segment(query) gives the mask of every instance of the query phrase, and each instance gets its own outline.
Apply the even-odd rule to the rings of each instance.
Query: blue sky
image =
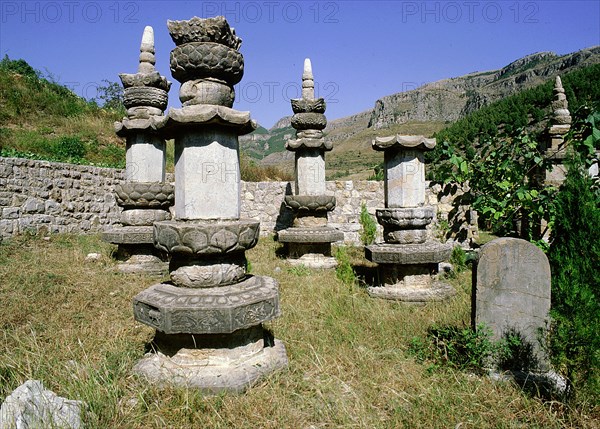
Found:
[[[136,73],[141,36],[145,25],[154,26],[157,55],[157,69],[174,82],[170,95],[170,105],[177,107],[179,83],[172,79],[169,69],[169,52],[174,46],[166,27],[166,20],[224,15],[243,40],[241,50],[245,59],[245,73],[242,82],[236,86],[236,109],[251,111],[253,117],[264,126],[271,127],[279,118],[291,114],[289,99],[299,97],[303,59],[311,57],[318,92],[328,103],[326,114],[330,120],[370,109],[378,98],[437,80],[473,72],[500,68],[518,58],[535,52],[548,51],[564,54],[600,44],[600,1],[303,1],[89,1],[85,0],[29,1],[0,0],[0,55],[15,59],[22,58],[38,69],[51,72],[56,80],[72,88],[79,96],[94,97],[103,79],[118,81],[118,72]]]

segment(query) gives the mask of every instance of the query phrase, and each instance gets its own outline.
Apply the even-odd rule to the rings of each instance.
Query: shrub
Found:
[[[352,267],[349,255],[345,247],[341,246],[336,249],[335,257],[339,265],[336,268],[336,277],[345,284],[350,285],[354,285],[356,281],[356,276]]]
[[[571,396],[576,390],[599,393],[600,384],[600,279],[598,275],[598,262],[600,258],[600,193],[592,189],[593,183],[582,165],[580,156],[574,155],[568,166],[568,173],[555,202],[555,219],[552,232],[550,250],[548,255],[552,271],[552,303],[551,316],[553,320],[550,338],[550,352],[554,365],[565,372],[570,384],[568,389]]]
[[[67,160],[75,159],[76,160],[84,157],[87,151],[85,143],[81,141],[78,137],[71,136],[67,136],[61,138],[54,142],[51,148],[52,154],[60,159]]]
[[[375,241],[377,229],[377,223],[373,219],[373,217],[369,214],[365,203],[361,203],[361,211],[359,221],[361,225],[361,229],[360,236],[361,240],[364,245],[370,245]]]

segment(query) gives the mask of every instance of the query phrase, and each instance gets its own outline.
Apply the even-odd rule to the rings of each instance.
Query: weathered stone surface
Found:
[[[425,178],[424,155],[423,151],[416,148],[415,149],[385,150],[384,157],[385,178],[384,182],[385,192],[385,206],[388,208],[396,208],[417,207],[422,206],[425,202],[425,191],[426,183]]]
[[[175,196],[174,187],[170,183],[156,182],[125,182],[115,186],[115,193],[117,198],[117,202],[120,206],[128,208],[139,208],[143,207],[154,208],[167,208],[173,204]]]
[[[249,328],[279,316],[278,282],[269,277],[252,276],[241,282],[233,285],[209,288],[182,288],[167,284],[157,284],[139,293],[133,298],[134,315],[135,319],[167,334],[194,333],[210,334],[223,333],[231,333],[239,329]]]
[[[321,113],[311,112],[305,113],[297,113],[293,115],[291,119],[291,123],[294,128],[298,130],[306,130],[310,129],[321,130],[325,129],[327,124],[327,120],[325,115]]]
[[[150,382],[155,384],[197,389],[206,394],[218,394],[223,392],[236,393],[242,393],[249,387],[255,384],[268,374],[287,367],[288,362],[284,344],[276,339],[264,340],[260,339],[262,348],[256,352],[248,352],[246,346],[231,347],[231,345],[218,348],[206,349],[183,349],[170,356],[160,352],[147,354],[136,365],[132,371],[142,376]],[[223,351],[227,353],[227,357],[222,356]]]
[[[330,211],[334,209],[336,205],[336,198],[332,195],[286,195],[284,199],[286,206],[295,211],[306,211],[311,212],[326,211]]]
[[[235,99],[235,93],[233,87],[220,82],[207,79],[197,79],[195,80],[187,81],[182,84],[179,95],[180,99],[184,106],[199,104],[222,105],[220,106],[232,107]]]
[[[516,331],[525,341],[533,347],[534,355],[531,359],[542,367],[547,366],[547,361],[538,341],[538,331],[545,328],[551,301],[551,275],[549,263],[544,253],[536,246],[524,240],[513,238],[499,238],[485,245],[481,250],[477,270],[476,280],[475,321],[477,325],[483,323],[492,330],[494,339],[499,339],[512,330]]]
[[[380,224],[391,229],[413,229],[426,227],[432,220],[434,216],[434,208],[430,206],[425,206],[421,207],[397,208],[392,208],[376,209],[376,215],[377,219]]]
[[[400,301],[409,303],[422,304],[433,301],[443,301],[455,295],[456,291],[450,285],[441,282],[433,281],[431,287],[423,288],[425,287],[385,286],[368,287],[367,292],[372,297]]]
[[[131,133],[127,136],[126,151],[126,180],[132,182],[143,182],[148,183],[165,181],[165,141],[158,136],[150,133],[138,131],[140,132]],[[168,196],[171,206],[174,191],[172,186],[168,184],[160,187],[147,185],[155,196]],[[128,196],[135,192],[141,195],[145,194],[149,190],[142,189],[140,185],[132,185],[119,188],[127,202],[129,200]],[[136,207],[142,201],[131,201]],[[148,203],[156,198],[151,198]]]
[[[115,244],[152,244],[154,241],[153,230],[153,226],[125,226],[121,227],[115,227],[103,232],[101,236],[104,241]]]
[[[127,109],[139,106],[145,106],[154,107],[162,111],[166,109],[168,102],[168,94],[166,90],[160,88],[137,86],[134,86],[124,89],[123,98],[123,104]]]
[[[297,227],[292,227],[278,232],[278,241],[285,243],[330,243],[343,240],[344,236],[342,232],[330,227],[305,228]]]
[[[170,277],[175,285],[183,287],[196,288],[221,286],[233,284],[244,280],[246,276],[246,259],[242,253],[236,257],[232,257],[212,259],[195,259],[174,269],[176,261],[172,261]]]
[[[308,268],[315,269],[332,269],[338,266],[337,260],[331,256],[326,256],[320,253],[307,253],[298,258],[293,258],[287,259],[288,263],[293,266],[298,266],[302,265]]]
[[[140,274],[153,275],[157,276],[166,274],[168,272],[169,264],[158,257],[149,253],[144,253],[140,254],[133,254],[124,262],[117,264],[118,271],[128,274]]]
[[[154,243],[157,248],[170,254],[196,254],[201,255],[228,254],[247,250],[255,246],[258,240],[260,229],[260,222],[252,220],[243,219],[241,220],[204,222],[200,221],[190,222],[165,221],[154,223]]]
[[[198,129],[198,133],[206,129],[206,125],[217,125],[228,129],[235,133],[236,136],[247,134],[255,130],[258,126],[256,122],[250,118],[250,112],[239,111],[225,106],[196,104],[192,105],[187,105],[180,109],[171,108],[163,126],[163,133],[166,138],[174,138],[184,129],[188,131]]]
[[[365,257],[369,260],[381,264],[429,264],[438,263],[448,259],[452,251],[453,245],[450,243],[426,242],[421,244],[407,244],[403,245],[397,244],[376,244],[365,247]]]
[[[81,414],[84,403],[80,401],[66,399],[58,396],[51,391],[45,389],[41,381],[34,380],[28,380],[6,397],[0,408],[0,429],[27,429],[42,428],[75,429],[82,428]]]
[[[242,39],[236,35],[235,30],[229,26],[229,22],[222,16],[206,18],[193,17],[189,20],[176,21],[170,20],[167,21],[167,26],[173,42],[177,45],[194,42],[212,42],[221,44],[237,50],[241,45]]]
[[[373,150],[386,151],[390,149],[418,149],[419,151],[430,150],[434,149],[436,145],[436,140],[433,138],[426,138],[421,136],[393,135],[395,136],[377,137],[372,141]]]
[[[124,226],[151,226],[155,222],[169,220],[171,219],[171,215],[169,211],[156,209],[133,209],[129,210],[126,210],[121,213],[120,220]]]
[[[325,166],[324,153],[319,149],[311,148],[295,152],[295,195],[302,195],[319,196],[326,194],[325,173]]]
[[[326,104],[324,98],[312,99],[300,98],[302,99],[292,99],[290,100],[293,112],[296,114],[301,113],[309,113],[311,112],[324,114],[326,109]]]
[[[415,244],[424,243],[427,239],[428,235],[428,231],[426,229],[412,230],[394,230],[388,231],[384,229],[384,242],[392,244]]]
[[[333,149],[333,144],[329,141],[320,137],[314,138],[300,138],[288,140],[285,144],[285,148],[290,151],[295,151],[305,149],[319,149],[325,151],[329,151]]]

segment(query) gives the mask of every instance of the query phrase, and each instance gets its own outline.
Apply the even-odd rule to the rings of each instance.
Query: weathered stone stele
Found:
[[[162,274],[167,271],[168,265],[165,255],[157,251],[152,244],[153,222],[170,219],[169,207],[173,205],[174,195],[173,186],[165,182],[165,139],[159,134],[164,120],[163,111],[167,107],[168,93],[171,84],[155,70],[154,36],[152,27],[147,26],[144,30],[141,43],[138,72],[134,74],[119,74],[124,88],[124,104],[127,109],[127,117],[114,124],[117,135],[126,138],[126,162],[125,177],[127,182],[115,187],[117,204],[124,208],[121,217],[121,227],[105,231],[103,235],[104,240],[118,245],[117,257],[122,261],[118,266],[120,271],[130,273]]]
[[[551,303],[551,277],[550,266],[546,256],[537,246],[524,240],[515,238],[500,238],[487,243],[481,250],[476,272],[475,297],[475,326],[482,324],[491,329],[494,339],[498,340],[509,334],[517,334],[523,342],[523,349],[530,349],[529,362],[523,362],[525,367],[544,370],[548,368],[547,357],[540,346],[539,337],[545,328]]]
[[[426,228],[434,218],[435,212],[433,207],[425,206],[425,187],[424,151],[433,149],[436,143],[434,139],[429,139],[422,136],[396,136],[378,137],[373,141],[373,149],[384,152],[384,182],[385,208],[377,209],[376,216],[379,223],[384,229],[384,242],[365,247],[365,258],[378,264],[379,284],[368,288],[368,293],[374,297],[417,303],[446,299],[455,293],[454,289],[445,283],[437,281],[438,264],[448,258],[452,250],[452,245],[427,240]]]
[[[149,380],[158,384],[191,387],[207,393],[216,393],[224,391],[241,392],[267,374],[288,364],[284,345],[263,328],[262,324],[280,315],[278,284],[273,278],[247,275],[245,251],[257,245],[260,223],[252,219],[240,219],[240,181],[238,137],[257,128],[249,113],[231,109],[234,99],[233,85],[239,82],[243,74],[243,56],[238,51],[241,41],[223,17],[203,19],[195,17],[188,21],[168,21],[169,32],[177,46],[171,53],[171,69],[173,76],[181,82],[180,99],[184,107],[170,110],[162,125],[163,133],[175,139],[175,220],[154,222],[153,238],[155,247],[170,255],[170,282],[153,285],[133,298],[134,318],[156,329],[152,351],[136,364],[134,371]]]
[[[290,100],[294,114],[290,122],[296,130],[296,138],[286,142],[286,149],[295,152],[295,195],[285,195],[285,205],[293,211],[295,216],[293,226],[278,232],[278,241],[284,243],[289,257],[288,262],[293,265],[304,265],[311,268],[333,268],[338,264],[331,254],[331,242],[344,240],[343,233],[327,226],[327,213],[336,207],[335,196],[326,195],[325,168],[325,151],[332,150],[332,145],[323,138],[323,130],[327,123],[324,113],[326,106],[323,98],[314,99],[314,81],[310,59],[305,59],[302,80],[302,98]]]

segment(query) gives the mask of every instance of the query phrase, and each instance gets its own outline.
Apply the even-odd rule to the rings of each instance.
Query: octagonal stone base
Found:
[[[153,244],[154,241],[153,236],[153,225],[148,226],[129,226],[117,227],[103,232],[101,236],[102,240],[114,244]]]
[[[382,264],[432,264],[442,262],[450,257],[453,247],[452,243],[440,243],[432,241],[419,244],[376,244],[365,247],[365,257],[370,261]]]
[[[288,263],[293,266],[298,266],[303,265],[308,268],[315,269],[330,269],[338,267],[337,260],[333,257],[322,254],[316,253],[307,253],[298,258],[293,258],[287,259]]]
[[[154,384],[198,389],[207,394],[217,394],[223,392],[240,393],[274,371],[287,367],[288,362],[285,347],[280,341],[275,339],[259,325],[252,328],[240,330],[228,335],[166,335],[157,331],[154,352],[148,353],[134,366],[133,371]]]
[[[278,232],[278,241],[285,243],[331,243],[336,241],[340,241],[344,239],[344,235],[342,232],[330,227],[316,227],[312,228],[302,227],[292,227]]]
[[[243,281],[233,285],[208,288],[185,288],[166,283],[157,284],[139,293],[133,299],[134,319],[167,334],[216,334],[231,333],[237,330],[251,327],[275,318],[280,314],[279,306],[278,283],[270,277],[258,276],[250,276]]]

